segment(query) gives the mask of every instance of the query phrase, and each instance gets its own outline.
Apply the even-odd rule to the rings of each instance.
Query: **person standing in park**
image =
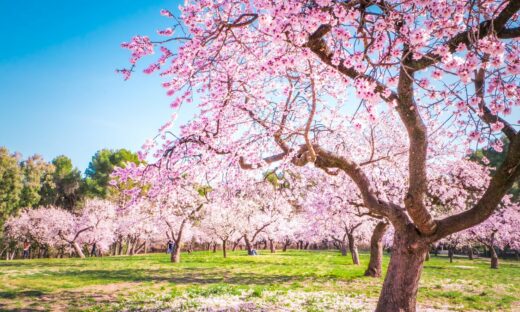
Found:
[[[26,240],[25,239],[23,246],[23,258],[25,259],[29,259],[30,243]]]
[[[174,248],[174,244],[173,241],[169,240],[167,244],[167,253],[170,254],[172,253]]]

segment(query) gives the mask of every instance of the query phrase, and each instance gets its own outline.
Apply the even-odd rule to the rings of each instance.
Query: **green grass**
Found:
[[[79,259],[47,259],[0,261],[0,310],[33,309],[53,310],[59,308],[71,310],[79,310],[89,307],[94,310],[103,310],[111,303],[139,304],[148,297],[160,294],[167,300],[181,296],[192,297],[209,297],[223,295],[239,295],[247,290],[249,297],[263,297],[265,293],[275,292],[281,294],[293,291],[310,292],[324,292],[352,296],[363,296],[376,299],[383,280],[363,277],[368,254],[361,254],[361,266],[353,266],[350,257],[343,257],[337,252],[319,252],[293,251],[270,254],[264,252],[258,257],[247,256],[242,252],[230,252],[227,259],[222,258],[221,253],[199,252],[182,255],[182,264],[171,264],[166,254],[156,254],[132,256]],[[469,260],[456,258],[453,264],[443,257],[433,257],[425,265],[418,297],[419,304],[435,308],[447,307],[457,310],[505,311],[519,309],[520,263],[513,261],[501,261],[500,270],[491,270],[486,259]],[[389,260],[385,256],[385,266]]]

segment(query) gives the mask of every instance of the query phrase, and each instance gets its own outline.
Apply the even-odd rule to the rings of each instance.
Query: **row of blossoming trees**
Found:
[[[39,249],[39,256],[63,256],[72,252],[83,259],[86,250],[92,254],[121,254],[124,245],[128,254],[140,253],[149,243],[159,242],[162,246],[167,239],[176,242],[171,257],[172,262],[179,262],[182,246],[191,248],[192,243],[220,245],[225,258],[228,248],[245,247],[250,255],[258,241],[268,243],[273,253],[278,245],[285,249],[289,246],[303,248],[303,244],[318,246],[329,242],[346,256],[349,250],[354,264],[359,264],[358,244],[371,245],[371,258],[366,275],[380,276],[383,245],[392,246],[392,238],[388,220],[370,213],[363,205],[352,184],[339,177],[332,178],[320,172],[306,168],[297,172],[288,166],[283,175],[271,172],[262,179],[235,169],[227,169],[224,175],[202,171],[210,168],[199,163],[189,169],[185,168],[181,178],[176,181],[167,172],[148,167],[129,166],[118,170],[116,180],[139,177],[146,178],[146,192],[141,187],[130,191],[134,196],[129,203],[117,205],[109,201],[96,199],[88,200],[80,211],[76,213],[53,207],[44,207],[26,210],[6,223],[5,230],[11,243],[8,247],[7,258],[12,260],[17,250],[17,243],[28,240]],[[472,251],[475,246],[489,247],[494,269],[498,266],[496,248],[520,249],[520,209],[507,196],[496,214],[481,225],[448,237],[440,242],[451,247]],[[489,179],[487,170],[468,160],[453,160],[446,165],[451,172],[442,172],[433,182],[430,196],[432,209],[442,214],[467,192],[479,193]],[[388,184],[385,196],[391,196],[398,186]],[[465,176],[464,171],[473,172],[472,176]]]

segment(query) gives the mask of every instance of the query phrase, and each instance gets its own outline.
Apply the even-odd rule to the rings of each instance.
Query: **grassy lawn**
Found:
[[[383,280],[363,277],[368,254],[361,254],[362,266],[353,266],[350,257],[343,257],[337,252],[290,251],[273,254],[262,251],[260,256],[252,257],[241,251],[230,253],[227,259],[222,258],[221,253],[199,252],[182,255],[182,263],[173,265],[165,254],[79,259],[55,259],[0,261],[0,310],[93,310],[159,310],[168,307],[173,310],[194,310],[207,304],[203,300],[217,300],[208,304],[218,306],[218,300],[242,301],[246,304],[266,307],[283,306],[299,302],[306,311],[333,310],[332,305],[353,301],[350,311],[359,311],[373,307]],[[470,260],[456,258],[453,264],[443,257],[433,257],[425,265],[418,298],[421,309],[508,311],[520,311],[520,263],[513,261],[501,261],[500,270],[491,270],[486,259]],[[173,309],[172,302],[177,302]]]

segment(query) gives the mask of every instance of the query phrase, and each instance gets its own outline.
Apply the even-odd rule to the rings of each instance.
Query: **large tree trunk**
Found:
[[[83,258],[85,258],[85,256],[81,248],[77,242],[75,241],[71,243],[73,244],[72,245],[75,251],[78,256],[78,257]]]
[[[227,252],[226,248],[227,240],[222,240],[222,241],[223,257],[226,258],[227,258]]]
[[[180,245],[176,240],[175,243],[173,250],[171,254],[171,258],[170,259],[172,263],[179,263],[180,261],[180,257],[181,247]]]
[[[358,250],[356,242],[354,235],[350,234],[348,236],[349,245],[349,249],[351,253],[352,260],[354,265],[358,265],[360,264]]]
[[[499,263],[498,257],[495,248],[491,245],[489,246],[488,246],[491,258],[491,269],[498,269]]]
[[[365,276],[378,277],[382,277],[383,248],[383,238],[389,226],[389,224],[385,222],[379,222],[376,226],[373,233],[371,238],[370,253],[370,259],[368,267],[365,272]]]
[[[426,244],[422,245],[416,239],[415,233],[412,228],[402,233],[395,232],[394,237],[394,241],[389,266],[381,292],[376,310],[376,312],[386,312],[390,311],[403,312],[412,312],[416,311],[416,297],[420,278],[426,253],[429,247]]]

